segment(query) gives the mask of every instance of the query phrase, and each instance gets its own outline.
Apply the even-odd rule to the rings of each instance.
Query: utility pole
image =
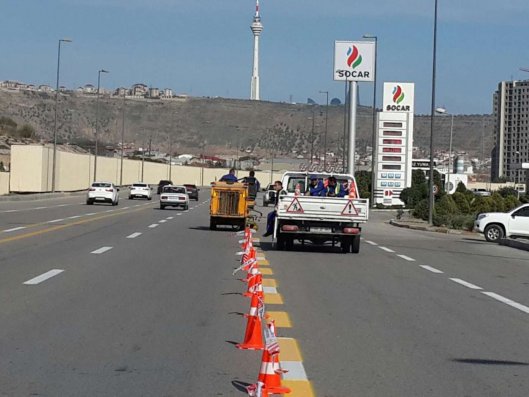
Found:
[[[123,94],[122,115],[122,119],[121,140],[121,156],[120,163],[121,161],[120,170],[120,186],[124,185],[123,184],[123,170],[124,148],[124,144],[125,122],[125,108],[126,94],[126,90],[125,88]]]

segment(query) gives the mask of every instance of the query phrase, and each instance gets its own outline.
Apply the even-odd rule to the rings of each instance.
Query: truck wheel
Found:
[[[285,244],[286,242],[284,237],[279,234],[277,237],[276,244],[276,249],[280,251],[284,250],[285,248]]]
[[[347,237],[343,237],[341,241],[341,249],[343,254],[349,253],[351,250],[351,238]]]
[[[359,253],[360,247],[360,236],[358,235],[353,238],[351,248],[352,253]]]
[[[210,219],[210,230],[216,230],[217,228],[216,222],[212,219]]]
[[[502,226],[497,224],[491,224],[493,225],[489,225],[485,228],[484,233],[485,239],[489,242],[497,242],[504,237],[504,232]]]

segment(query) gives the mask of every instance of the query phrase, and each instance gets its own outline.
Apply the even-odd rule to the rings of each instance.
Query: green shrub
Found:
[[[464,193],[468,190],[467,189],[464,183],[460,181],[457,186],[456,188],[456,192],[459,193]]]
[[[505,210],[505,206],[503,197],[497,192],[494,192],[490,197],[492,204],[492,212],[504,212]]]
[[[428,220],[429,214],[429,200],[427,199],[423,199],[416,204],[412,212],[412,215],[417,218],[419,218],[424,220]]]
[[[456,191],[452,196],[453,201],[454,201],[458,208],[460,213],[463,214],[469,214],[470,212],[470,205],[469,201],[464,193]]]
[[[509,196],[513,196],[517,198],[519,194],[517,190],[518,189],[516,189],[512,187],[504,187],[502,188],[501,188],[497,191],[501,196],[505,198]]]
[[[511,195],[504,198],[504,209],[505,211],[509,211],[515,208],[521,204],[519,200],[514,196]]]
[[[453,198],[449,195],[444,195],[435,206],[435,212],[439,217],[447,216],[452,217],[450,216],[456,215],[460,213],[459,209]]]
[[[487,212],[492,212],[493,210],[493,206],[492,199],[491,197],[477,196],[473,199],[473,200],[471,204],[471,211],[475,214],[477,214]]]
[[[452,219],[452,215],[444,214],[440,214],[434,213],[432,221],[434,226],[443,227],[450,227],[451,219]]]
[[[472,230],[474,225],[474,221],[475,217],[472,215],[466,214],[462,214],[460,215],[455,215],[451,220],[451,228],[459,230]]]

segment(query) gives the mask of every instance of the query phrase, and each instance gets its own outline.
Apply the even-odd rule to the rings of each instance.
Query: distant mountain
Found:
[[[125,104],[125,142],[133,142],[142,147],[151,137],[153,147],[168,151],[171,140],[173,151],[181,152],[237,153],[237,148],[252,148],[260,154],[273,150],[277,153],[289,154],[307,152],[312,138],[313,145],[322,145],[325,125],[325,106],[214,98],[201,98],[188,97],[166,100],[126,99]],[[53,94],[34,92],[0,91],[0,115],[12,118],[18,123],[28,123],[35,128],[37,137],[51,141],[53,136],[55,103]],[[96,121],[96,97],[72,93],[61,93],[58,110],[58,141],[76,143],[89,147],[93,144]],[[483,135],[486,157],[490,153],[493,143],[493,121],[491,115],[466,115],[454,117],[453,149],[466,151],[471,154],[480,155]],[[116,145],[121,141],[123,98],[100,96],[99,127],[101,143],[106,146]],[[328,108],[328,132],[327,141],[329,150],[338,152],[343,143],[344,106],[338,105]],[[372,127],[372,108],[360,106],[358,112],[357,129],[357,149],[362,152],[371,145]],[[429,151],[430,117],[420,115],[415,117],[415,130],[414,145]],[[436,150],[448,149],[450,126],[450,117],[436,118],[435,143]],[[313,110],[315,117],[315,128],[312,134],[312,120]]]

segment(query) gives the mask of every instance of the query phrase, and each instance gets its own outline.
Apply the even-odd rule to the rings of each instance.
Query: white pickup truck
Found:
[[[358,194],[342,197],[325,197],[305,195],[308,186],[310,177],[316,177],[323,182],[333,175],[339,184],[350,184],[355,192],[359,192],[353,175],[343,174],[330,174],[326,173],[310,174],[298,172],[288,172],[283,175],[282,182],[286,195],[280,195],[275,223],[274,235],[277,250],[289,250],[293,248],[294,241],[299,241],[303,244],[309,241],[314,244],[323,244],[330,241],[334,247],[338,242],[343,253],[353,252],[358,254],[360,247],[361,224],[367,222],[369,214],[369,200],[357,198]]]
[[[529,204],[525,204],[505,213],[494,212],[488,213],[480,213],[474,223],[474,229],[479,232],[484,234],[486,240],[490,242],[497,242],[501,239],[507,237],[524,237],[529,238]]]

